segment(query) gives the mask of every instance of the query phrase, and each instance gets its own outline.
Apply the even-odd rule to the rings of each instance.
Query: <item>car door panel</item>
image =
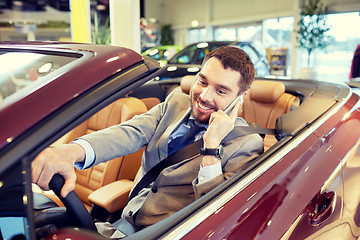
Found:
[[[319,192],[314,197],[308,204],[298,218],[293,222],[291,226],[281,239],[337,239],[337,237],[350,234],[351,236],[349,229],[344,228],[341,223],[343,203],[343,186],[341,174],[341,168],[340,164],[326,181]]]
[[[360,180],[359,172],[360,170],[360,119],[356,119],[360,117],[360,112],[356,104],[358,97],[353,95],[349,100],[329,121],[333,121],[337,118],[341,118],[335,126],[326,134],[323,135],[321,139],[331,152],[339,158],[342,162],[342,170],[344,186],[344,197],[343,218],[342,222],[345,227],[346,225],[348,235],[342,237],[345,239],[356,239],[360,234],[360,188],[358,187]]]
[[[360,236],[360,186],[359,188],[360,177],[359,173],[360,169],[360,119],[356,119],[360,117],[360,112],[355,105],[349,103],[347,107],[353,110],[344,116],[341,122],[339,122],[333,130],[331,134],[324,136],[324,141],[330,149],[342,162],[342,166],[344,186],[344,201],[343,224],[347,226],[351,229],[352,238],[348,239],[355,239]]]
[[[200,225],[187,235],[185,239],[207,239],[211,234],[211,239],[280,239],[298,217],[302,213],[306,211],[308,204],[321,190],[324,183],[339,164],[339,160],[330,152],[326,151],[327,147],[312,133],[307,138],[302,141],[291,151],[286,154],[273,165],[243,189],[220,209],[219,209]],[[334,215],[332,221],[338,221],[339,216]],[[337,203],[340,212],[342,203]],[[343,195],[340,188],[339,196]],[[311,229],[314,227],[310,225],[307,228]],[[334,187],[334,191],[337,191],[338,187]],[[341,198],[336,198],[337,201],[341,201]],[[244,181],[249,180],[245,177]],[[250,175],[248,178],[254,177]]]
[[[277,232],[276,239],[279,239],[289,229],[301,229],[302,236],[295,234],[296,237],[288,239],[304,239],[314,233],[321,231],[324,226],[331,225],[340,225],[342,202],[342,188],[339,161],[331,152],[326,151],[327,147],[321,141],[317,140],[314,144],[284,172],[288,172],[282,180],[283,185],[288,181],[286,188],[289,193],[284,197],[282,206],[279,207],[276,214],[269,221],[276,223],[276,225],[268,222],[267,227],[259,237],[262,239],[270,239],[276,231]],[[311,223],[311,219],[315,219],[310,213],[322,213],[326,216],[319,217],[317,223]],[[334,201],[330,204],[323,200],[322,197],[330,193],[330,201]],[[304,214],[304,221],[300,222],[296,225],[296,220],[300,214]],[[315,206],[329,207],[328,209],[318,210],[312,208],[318,208]]]
[[[349,152],[359,139],[360,133],[360,120],[355,118],[360,116],[360,111],[356,111],[350,115],[344,116],[343,120],[336,125],[330,132],[322,137],[322,139],[326,145],[330,147],[332,152],[337,155],[339,159],[344,159]]]

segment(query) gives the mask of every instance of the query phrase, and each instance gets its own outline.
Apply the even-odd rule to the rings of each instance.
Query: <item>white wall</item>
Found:
[[[163,21],[163,14],[165,10],[165,3],[164,5],[165,0],[146,0],[144,1],[145,7],[145,17],[148,18],[155,18],[161,22],[161,24],[165,24],[167,23]]]
[[[329,6],[329,10],[333,13],[348,12],[360,11],[360,1],[358,0],[322,0],[322,1],[324,4]]]
[[[293,0],[273,0],[269,1],[257,0],[242,0],[238,1],[230,0],[213,0],[213,17],[212,22],[217,23],[222,23],[238,21],[246,22],[247,21],[261,20],[265,18],[272,18],[292,14],[293,6]]]

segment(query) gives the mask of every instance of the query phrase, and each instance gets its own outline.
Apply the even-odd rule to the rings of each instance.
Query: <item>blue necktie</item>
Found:
[[[205,130],[205,127],[201,126],[199,126],[193,123],[188,132],[186,133],[182,136],[180,136],[172,140],[168,145],[168,155],[170,155],[176,152],[182,148],[194,142],[195,140],[195,136],[200,132],[203,130]]]

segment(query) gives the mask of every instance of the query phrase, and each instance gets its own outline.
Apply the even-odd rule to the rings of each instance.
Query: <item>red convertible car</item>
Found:
[[[77,136],[125,121],[135,115],[145,112],[154,105],[164,100],[171,91],[181,91],[187,95],[191,79],[155,80],[162,70],[154,59],[143,57],[131,50],[119,47],[84,44],[44,42],[2,42],[0,46],[0,127],[0,239],[105,239],[94,230],[94,221],[113,221],[117,219],[126,201],[140,163],[140,153],[123,157],[84,171],[77,172],[77,185],[72,199],[61,199],[64,205],[50,192],[44,192],[31,183],[31,162],[38,153],[48,146],[70,141]],[[249,122],[275,129],[276,136],[264,135],[265,152],[243,170],[201,198],[167,218],[126,238],[131,239],[338,239],[357,239],[360,235],[360,128],[360,111],[359,96],[348,86],[315,81],[267,79],[256,79],[248,91],[239,115]]]

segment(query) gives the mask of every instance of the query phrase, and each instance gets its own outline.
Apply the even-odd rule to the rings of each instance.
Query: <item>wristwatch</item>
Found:
[[[219,147],[215,148],[201,148],[200,150],[200,154],[203,155],[207,155],[214,156],[219,159],[222,159],[223,157],[223,155],[224,151],[222,146],[220,145]]]

